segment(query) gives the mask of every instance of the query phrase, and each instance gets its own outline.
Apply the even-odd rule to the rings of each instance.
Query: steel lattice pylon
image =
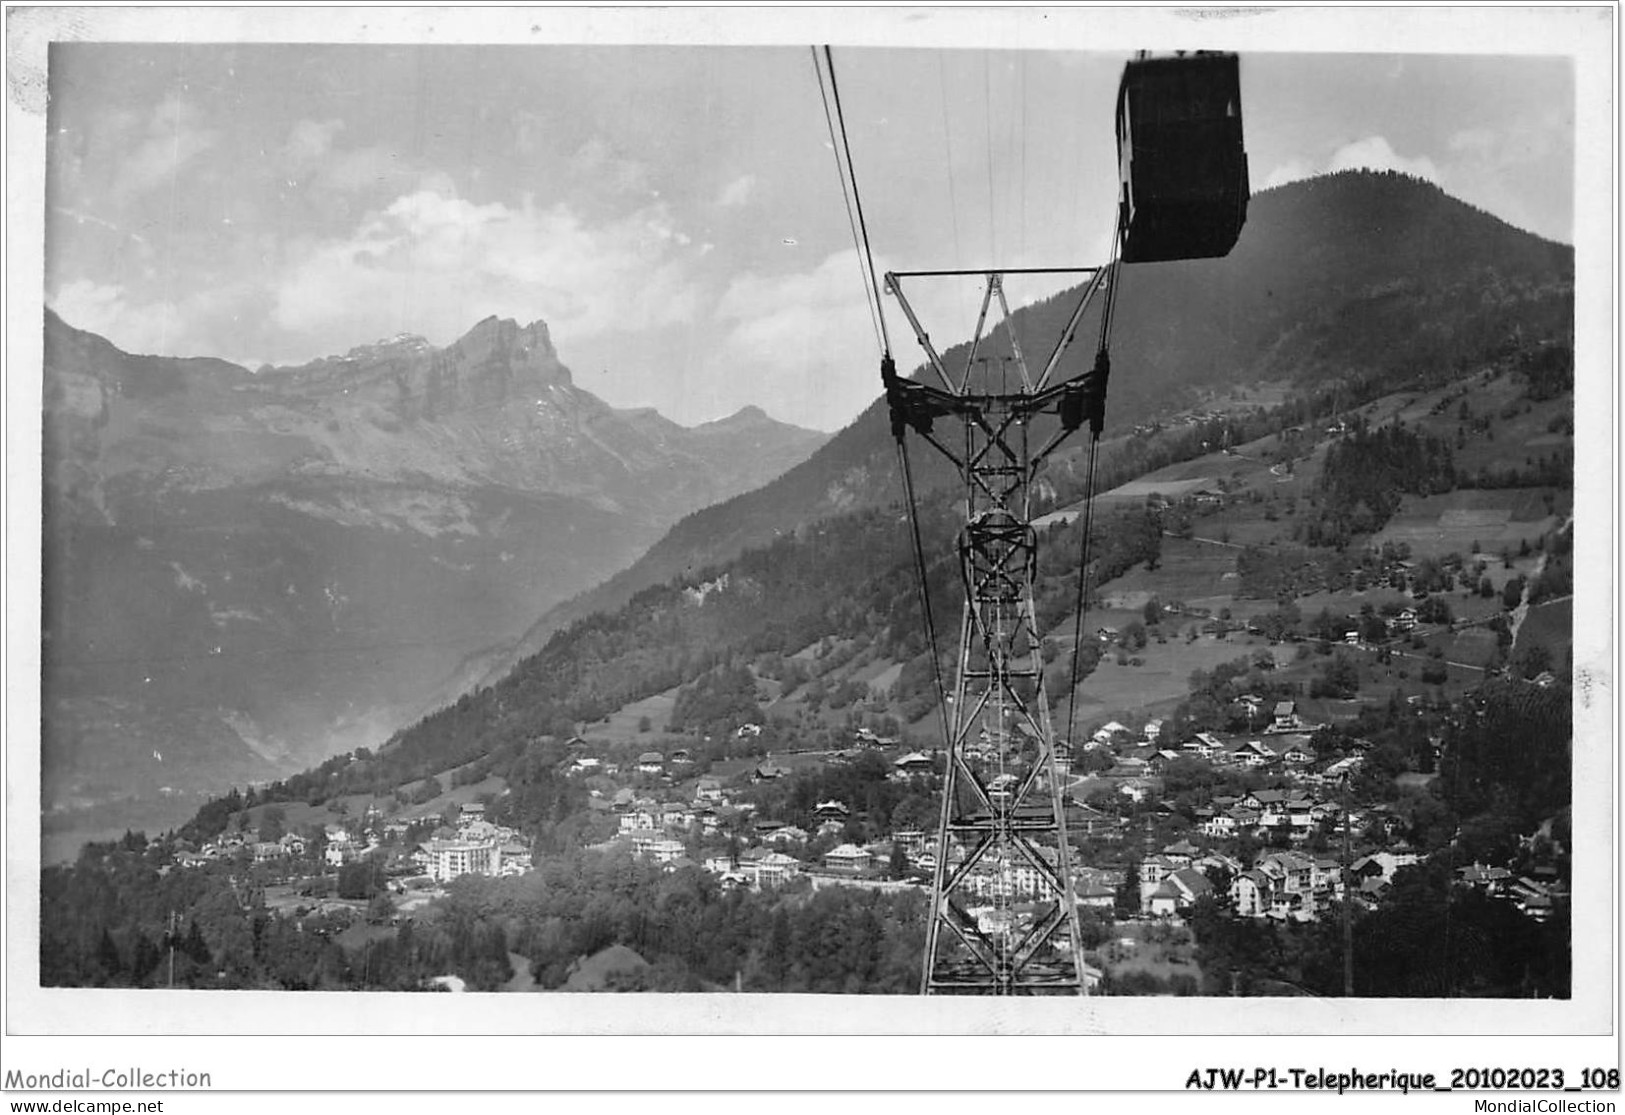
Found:
[[[941,387],[899,378],[889,355],[881,368],[913,508],[904,432],[910,428],[954,464],[962,480],[964,524],[957,543],[964,591],[957,673],[946,717],[947,768],[937,838],[922,986],[924,994],[1083,994],[1086,988],[1065,810],[1063,771],[1058,764],[1034,600],[1038,540],[1031,524],[1031,485],[1039,464],[1086,421],[1099,436],[1108,367],[1104,342],[1091,372],[1063,383],[1049,383],[1091,300],[1108,287],[1111,268],[1065,269],[1089,275],[1075,310],[1041,373],[1031,376],[1010,318],[1001,271],[887,273],[886,290],[898,299]],[[980,275],[987,283],[963,375],[951,376],[900,288],[904,277]],[[991,377],[972,378],[993,300],[997,299],[1017,381],[992,392]],[[1044,413],[1058,417],[1054,432],[1036,448],[1030,444],[1033,418]],[[955,438],[940,437],[936,423],[955,419]]]

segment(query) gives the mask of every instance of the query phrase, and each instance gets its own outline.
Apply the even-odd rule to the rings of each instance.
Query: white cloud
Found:
[[[721,192],[717,201],[718,206],[726,208],[744,205],[752,195],[757,184],[756,175],[745,174],[728,183]]]
[[[1409,159],[1396,153],[1387,139],[1381,136],[1369,136],[1340,146],[1322,162],[1303,157],[1292,157],[1274,167],[1255,185],[1255,189],[1269,189],[1322,174],[1361,168],[1398,171],[1439,184],[1442,180],[1440,168],[1427,155]]]
[[[241,319],[245,299],[253,296],[242,287],[229,285],[202,288],[177,301],[165,298],[144,302],[119,285],[78,279],[62,284],[53,295],[48,293],[46,302],[67,324],[98,334],[125,351],[138,354],[210,356],[233,359],[227,352],[233,338],[242,336]]]
[[[1435,163],[1426,156],[1411,158],[1403,157],[1394,151],[1385,137],[1370,136],[1345,145],[1334,152],[1328,162],[1327,170],[1333,172],[1351,169],[1392,170],[1427,180],[1436,184],[1440,182],[1440,172]]]
[[[1304,160],[1298,159],[1290,159],[1286,163],[1276,166],[1264,178],[1257,188],[1262,189],[1270,189],[1296,181],[1311,177],[1318,173],[1317,169]]]
[[[607,222],[589,223],[564,204],[539,209],[528,199],[516,208],[499,203],[477,204],[458,196],[445,183],[405,195],[364,219],[350,235],[309,244],[299,253],[275,290],[273,316],[280,326],[303,335],[321,351],[353,345],[355,336],[374,336],[409,329],[445,343],[488,314],[546,320],[557,337],[581,340],[617,330],[639,330],[690,320],[697,309],[697,292],[689,267],[693,255],[664,205],[651,205]]]
[[[144,193],[173,177],[183,165],[216,143],[219,134],[201,125],[202,115],[196,108],[177,96],[171,96],[158,105],[146,122],[141,140],[123,161],[111,188],[115,197],[130,197]]]
[[[721,367],[746,370],[766,391],[768,410],[799,424],[832,430],[848,421],[880,392],[878,351],[870,315],[866,309],[855,250],[847,250],[830,255],[812,270],[768,277],[748,272],[734,279],[717,304],[716,317],[728,327],[720,348]]]

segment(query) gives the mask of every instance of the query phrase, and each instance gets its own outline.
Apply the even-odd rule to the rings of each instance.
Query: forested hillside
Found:
[[[1322,399],[1325,406],[1347,408],[1393,390],[1446,383],[1471,367],[1549,342],[1572,345],[1573,248],[1524,233],[1420,180],[1399,174],[1358,170],[1293,183],[1254,195],[1240,241],[1226,258],[1125,267],[1117,305],[1105,461],[1132,476],[1163,463],[1139,459],[1139,438],[1123,439],[1128,430],[1243,383],[1284,382],[1298,399]],[[617,608],[640,589],[721,561],[815,520],[894,500],[901,487],[883,402],[879,400],[802,464],[767,486],[687,516],[630,569],[543,617],[512,654],[482,659],[486,683],[497,680],[518,658],[538,650],[553,632],[590,612]],[[1048,355],[1077,300],[1069,290],[1013,314],[1024,353]],[[1093,360],[1097,320],[1090,314],[1062,359],[1057,377],[1080,375]],[[922,453],[919,482],[926,489],[949,481],[948,472]],[[1049,479],[1060,486],[1078,470],[1076,457],[1063,454],[1055,460]],[[1001,327],[985,338],[980,355],[995,358],[1011,350]],[[912,337],[900,330],[893,338],[900,365],[918,357]],[[947,367],[963,367],[969,346],[959,342],[942,353]],[[1561,376],[1562,358],[1554,356],[1553,383]],[[947,336],[969,336],[973,320]]]

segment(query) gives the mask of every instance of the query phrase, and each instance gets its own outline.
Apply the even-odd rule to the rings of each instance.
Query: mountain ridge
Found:
[[[386,734],[444,692],[457,661],[477,648],[513,639],[544,609],[630,562],[681,513],[768,480],[826,437],[767,418],[690,430],[653,412],[630,417],[573,384],[544,323],[489,317],[443,348],[408,333],[299,365],[250,370],[226,360],[133,355],[47,311],[45,316],[44,547],[45,768],[47,809],[94,804],[130,790],[175,792],[267,777]]]
[[[1112,344],[1113,376],[1107,411],[1106,457],[1133,458],[1121,431],[1172,405],[1197,405],[1203,395],[1243,382],[1282,381],[1310,388],[1347,382],[1350,399],[1362,382],[1399,383],[1540,335],[1565,337],[1572,329],[1573,249],[1516,228],[1420,179],[1391,172],[1345,171],[1288,184],[1254,194],[1246,227],[1228,258],[1126,266]],[[803,462],[769,484],[682,518],[631,567],[542,617],[511,652],[492,657],[478,682],[491,685],[524,656],[538,652],[554,632],[588,615],[621,606],[640,590],[764,544],[816,519],[895,500],[901,489],[883,399],[878,399]],[[1073,307],[1075,288],[1014,312],[1025,352],[1047,351]],[[1075,492],[1080,475],[1075,449],[1053,460],[1046,476]],[[950,479],[933,453],[915,456],[916,483],[926,488]],[[1069,347],[1056,373],[1057,381],[1079,373],[1093,356],[1092,344]],[[983,355],[1009,354],[1002,328],[992,330],[980,349]],[[943,351],[945,364],[965,360],[962,342]],[[1089,317],[1077,336],[1091,337]]]

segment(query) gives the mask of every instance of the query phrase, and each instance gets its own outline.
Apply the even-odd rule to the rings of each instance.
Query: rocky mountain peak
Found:
[[[546,323],[540,319],[521,327],[513,318],[500,318],[494,315],[484,319],[471,328],[468,333],[448,347],[447,352],[475,366],[495,363],[504,364],[516,372],[538,374],[546,383],[571,384],[570,372],[559,361]]]

